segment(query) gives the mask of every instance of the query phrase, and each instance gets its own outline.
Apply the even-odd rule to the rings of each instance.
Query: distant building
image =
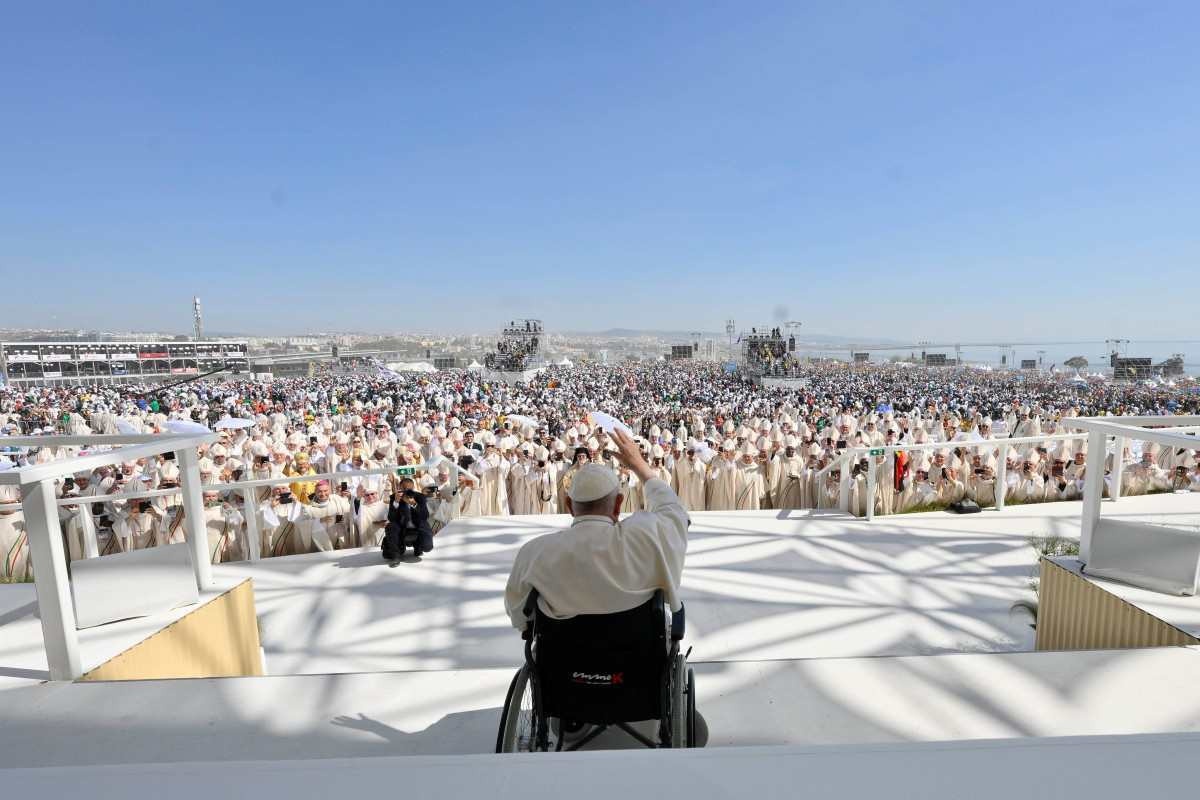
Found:
[[[142,340],[125,342],[22,342],[0,343],[0,370],[9,384],[58,385],[90,383],[156,382],[221,370],[249,372],[248,347],[246,341],[214,341],[188,342]]]

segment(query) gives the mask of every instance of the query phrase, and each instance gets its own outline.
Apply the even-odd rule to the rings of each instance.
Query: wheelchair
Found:
[[[530,592],[523,609],[528,624],[522,634],[525,644],[525,663],[516,673],[508,689],[497,735],[496,752],[574,751],[582,747],[613,726],[648,748],[695,747],[696,723],[694,674],[679,646],[684,634],[684,612],[670,614],[660,589],[645,604],[617,614],[581,615],[565,620],[554,620],[539,611],[536,590]],[[635,729],[630,723],[657,720],[657,742]]]

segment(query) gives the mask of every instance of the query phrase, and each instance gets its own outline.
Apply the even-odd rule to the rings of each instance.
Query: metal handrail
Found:
[[[202,485],[202,490],[219,492],[242,491],[253,488],[343,478],[393,474],[398,468],[410,468],[420,471],[431,471],[445,465],[453,466],[455,478],[459,472],[475,481],[476,477],[448,458],[441,461],[425,462],[418,464],[392,464],[383,467],[306,475],[283,476],[234,482]],[[181,492],[181,486],[164,489],[150,489],[134,492],[124,492],[99,495],[64,497],[55,501],[60,507],[113,501],[123,501],[173,495]],[[21,508],[21,502],[11,503],[0,503],[0,508]]]
[[[854,461],[856,455],[861,453],[869,457],[901,451],[966,448],[986,449],[993,448],[999,451],[995,481],[998,487],[1006,485],[1007,471],[1007,450],[1014,445],[1037,444],[1048,442],[1086,439],[1086,434],[1056,434],[998,439],[962,440],[849,448],[843,456]],[[865,511],[865,520],[873,520],[877,478],[874,469],[869,469],[866,476],[868,500]],[[840,505],[843,511],[849,511],[849,493],[850,483],[848,471],[843,471],[840,487]],[[1004,509],[1004,492],[999,490],[996,494],[996,511]]]

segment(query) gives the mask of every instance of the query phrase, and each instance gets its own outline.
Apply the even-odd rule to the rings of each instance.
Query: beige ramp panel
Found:
[[[263,674],[252,581],[247,579],[194,610],[161,630],[83,675],[81,681],[101,681],[258,676]]]

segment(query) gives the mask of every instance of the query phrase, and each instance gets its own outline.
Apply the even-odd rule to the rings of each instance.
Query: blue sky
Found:
[[[1200,247],[1200,5],[1193,3],[606,3],[288,3],[10,4],[0,31],[0,278],[20,303],[6,308],[2,324],[189,329],[191,294],[201,295],[210,329],[258,333],[334,328],[490,330],[512,316],[539,316],[553,329],[719,329],[728,316],[747,324],[797,318],[813,333],[874,336],[953,332],[962,341],[1023,338],[1194,338]]]

